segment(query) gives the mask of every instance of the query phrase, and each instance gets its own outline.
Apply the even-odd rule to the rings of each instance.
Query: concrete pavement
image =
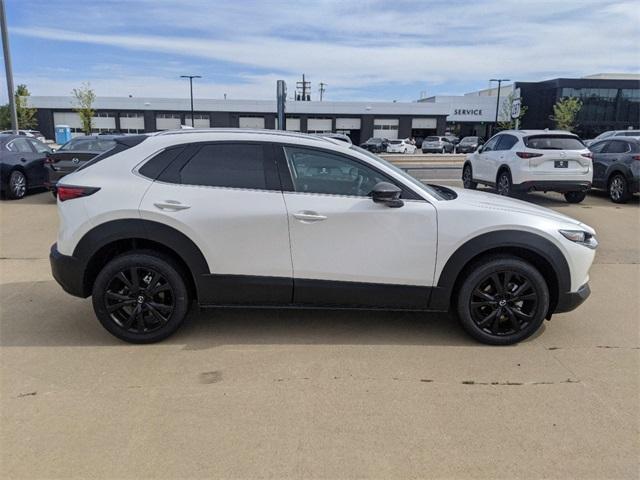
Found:
[[[159,345],[133,346],[115,340],[96,322],[90,301],[69,297],[51,278],[46,255],[58,228],[55,206],[48,193],[0,204],[0,249],[1,471],[4,478],[569,478],[638,478],[640,449],[638,416],[640,357],[640,209],[637,198],[629,205],[615,206],[601,194],[590,194],[583,204],[567,205],[559,195],[530,194],[524,198],[577,218],[597,228],[601,245],[591,275],[592,297],[577,311],[553,317],[533,339],[512,347],[501,348],[479,345],[468,338],[451,318],[412,313],[213,310],[197,312],[175,336]]]

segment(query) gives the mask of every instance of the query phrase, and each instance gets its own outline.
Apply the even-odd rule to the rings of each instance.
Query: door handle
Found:
[[[154,206],[161,210],[175,211],[184,210],[190,208],[190,205],[186,205],[174,200],[166,200],[163,202],[158,202],[154,203]]]
[[[309,222],[314,222],[326,220],[327,218],[326,216],[318,214],[317,212],[311,211],[302,211],[294,214],[293,216],[304,223]]]
[[[20,161],[24,163],[24,162],[28,161],[24,158],[20,158]]]

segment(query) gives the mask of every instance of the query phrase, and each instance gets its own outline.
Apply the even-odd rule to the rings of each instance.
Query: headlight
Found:
[[[585,246],[592,249],[596,249],[598,243],[594,235],[584,231],[578,230],[558,230],[562,235],[569,240],[574,242]]]

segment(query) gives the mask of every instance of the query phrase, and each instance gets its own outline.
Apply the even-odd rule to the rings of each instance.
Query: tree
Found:
[[[36,115],[38,111],[34,108],[27,108],[27,101],[26,97],[30,96],[30,92],[25,84],[19,84],[16,89],[15,94],[16,108],[19,128],[24,129],[34,129],[37,125],[37,120]]]
[[[554,121],[557,129],[571,131],[578,126],[575,122],[578,113],[581,109],[583,104],[581,100],[575,97],[566,97],[557,101],[553,108],[554,114],[549,118]]]
[[[498,126],[500,130],[514,129],[516,125],[516,119],[511,117],[511,112],[512,104],[515,98],[514,92],[511,92],[506,98],[502,105],[500,114],[498,118],[505,118],[508,120],[503,120],[498,122]],[[527,106],[521,104],[520,110],[520,114],[517,119],[519,124],[522,124],[522,120],[527,110]]]
[[[26,97],[30,96],[30,93],[26,85],[20,83],[15,90],[15,98],[18,121],[18,127],[21,129],[31,129],[37,127],[37,109],[27,107],[27,102]],[[12,128],[10,108],[8,104],[0,106],[0,129],[6,130]]]
[[[90,84],[88,82],[82,84],[81,88],[75,88],[72,90],[72,94],[75,98],[76,102],[76,107],[74,111],[79,114],[81,120],[84,133],[88,135],[91,134],[92,128],[92,117],[94,116],[95,112],[92,107],[96,97],[95,92],[90,88]]]

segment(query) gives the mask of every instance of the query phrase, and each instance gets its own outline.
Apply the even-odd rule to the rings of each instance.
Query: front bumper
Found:
[[[567,180],[563,181],[551,180],[536,180],[532,181],[528,181],[518,184],[514,184],[512,187],[514,191],[553,191],[561,193],[575,191],[587,192],[591,187],[592,183],[589,181],[579,181]]]
[[[579,288],[577,292],[568,292],[560,295],[557,306],[556,307],[554,313],[562,313],[572,311],[582,304],[590,295],[591,291],[588,282]]]
[[[50,263],[53,277],[67,293],[78,297],[85,298],[89,296],[89,293],[85,291],[84,282],[84,275],[85,269],[83,264],[77,259],[72,256],[62,255],[57,248],[57,244],[53,244],[50,251]]]

